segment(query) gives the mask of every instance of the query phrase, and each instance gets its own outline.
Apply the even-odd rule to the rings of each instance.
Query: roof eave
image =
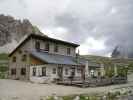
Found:
[[[47,39],[45,38],[49,39],[60,42],[71,45],[75,47],[81,46],[80,45],[68,42],[60,40],[59,40],[52,38],[48,37],[35,34],[31,34],[29,35],[28,35],[26,39],[21,42],[23,43],[19,43],[21,44],[17,46],[8,56],[9,57],[20,47],[24,42],[25,44],[25,41],[29,39],[31,37],[39,37],[45,39],[43,38]]]

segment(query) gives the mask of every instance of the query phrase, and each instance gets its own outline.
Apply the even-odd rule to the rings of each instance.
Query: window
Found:
[[[46,76],[46,67],[42,67],[42,76]]]
[[[22,61],[26,61],[27,59],[27,55],[24,54],[22,57]]]
[[[36,68],[33,68],[33,76],[36,76]]]
[[[12,69],[11,70],[11,75],[16,75],[16,69],[14,68]]]
[[[66,67],[65,71],[65,75],[68,75],[68,69]]]
[[[70,55],[71,53],[71,49],[69,48],[67,48],[67,54]]]
[[[77,67],[77,73],[81,73],[81,67]]]
[[[14,56],[12,60],[12,62],[16,62],[16,57]]]
[[[53,74],[56,74],[56,68],[53,68]]]
[[[21,68],[21,75],[26,75],[26,68]]]
[[[71,76],[75,76],[75,68],[70,69],[72,70],[71,75]]]
[[[46,43],[45,46],[45,51],[49,51],[49,43]]]
[[[56,43],[54,47],[54,52],[58,52],[58,45]]]
[[[37,42],[36,40],[35,47],[38,51],[40,48],[40,42],[38,41]]]
[[[20,53],[18,54],[22,54],[22,51],[21,50],[17,51]]]

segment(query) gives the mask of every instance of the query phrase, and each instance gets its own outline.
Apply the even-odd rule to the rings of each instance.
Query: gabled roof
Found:
[[[40,35],[34,34],[31,34],[31,37],[38,39],[47,40],[57,43],[62,43],[63,44],[72,46],[77,47],[80,45],[78,44],[77,44],[70,42],[66,41],[53,38],[46,36],[42,35],[44,36]]]
[[[31,51],[30,54],[34,57],[40,60],[49,64],[58,64],[73,65],[85,65],[86,61],[86,60],[82,58],[83,59],[78,59],[78,63],[76,60],[76,57],[67,56],[55,54],[50,54],[46,52],[38,51],[40,52],[36,51]]]
[[[32,34],[28,35],[26,35],[18,44],[16,47],[9,55],[10,56],[21,46],[28,40],[31,38],[34,38],[40,40],[46,40],[51,41],[55,43],[59,43],[71,46],[76,47],[80,46],[79,45],[74,43],[69,42],[57,39],[52,38],[44,35]]]

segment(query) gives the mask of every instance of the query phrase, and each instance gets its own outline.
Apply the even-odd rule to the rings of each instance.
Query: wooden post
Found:
[[[117,70],[117,66],[118,65],[114,64],[114,72],[116,77],[118,75]]]
[[[87,79],[89,75],[89,67],[88,69],[89,64],[87,60],[86,62],[85,69],[85,79]]]
[[[105,74],[104,64],[101,63],[100,69],[101,75],[102,76],[106,75]]]
[[[85,87],[85,77],[86,79],[85,72],[85,66],[80,66],[82,67],[81,72],[82,77],[81,75],[82,78],[82,87]]]

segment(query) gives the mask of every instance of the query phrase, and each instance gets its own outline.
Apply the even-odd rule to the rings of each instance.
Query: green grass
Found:
[[[71,95],[67,96],[63,96],[62,99],[65,100],[75,100],[73,99],[77,96],[75,95]]]
[[[90,97],[85,95],[80,95],[80,100],[90,100]]]
[[[114,91],[105,93],[100,94],[102,93],[90,94],[86,94],[72,95],[61,96],[57,96],[58,100],[73,100],[77,100],[76,98],[77,98],[77,95],[79,99],[78,100],[121,100],[119,99],[124,96],[129,96],[127,95],[132,94],[132,91],[127,91],[129,90],[125,91],[125,95],[124,93],[123,95],[121,91],[116,91],[112,92]],[[57,99],[54,98],[54,96],[45,97],[48,99],[43,98],[39,100],[57,100]]]
[[[85,58],[93,62],[98,63],[102,63],[106,66],[111,67],[113,67],[115,63],[120,63],[124,65],[121,66],[126,66],[123,64],[129,65],[128,66],[128,71],[133,73],[133,59],[117,59],[106,57],[101,56],[89,55],[82,55],[79,57]]]
[[[101,56],[89,55],[81,55],[79,56],[90,60],[93,61],[107,63],[105,62],[115,63],[113,62],[124,63],[128,64],[132,63],[133,65],[133,59],[129,58],[125,59],[127,58],[123,59],[125,58],[117,58],[119,59],[115,58],[117,59],[114,58]]]
[[[8,67],[4,66],[5,67],[0,67],[0,72],[6,72],[8,69]]]
[[[6,79],[7,77],[6,78],[7,74],[6,76],[7,73],[0,73],[0,79]]]
[[[0,56],[0,60],[8,60],[8,54],[4,53],[1,53]]]
[[[46,99],[47,100],[55,100],[54,97],[51,96]]]
[[[6,78],[8,69],[8,54],[4,53],[1,53],[0,56],[0,79],[2,79]]]
[[[99,61],[101,62],[102,61],[110,61],[110,58],[108,57],[99,56],[91,55],[81,55],[81,57],[88,59],[92,61],[100,62]]]

